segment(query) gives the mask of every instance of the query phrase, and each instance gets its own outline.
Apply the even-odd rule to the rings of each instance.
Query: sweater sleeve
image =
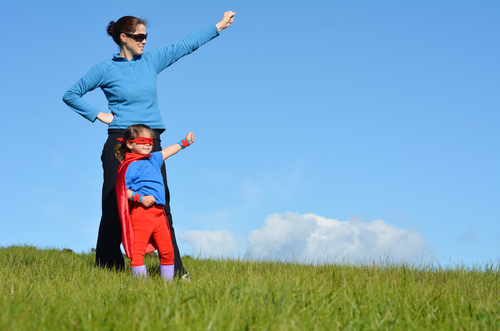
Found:
[[[204,44],[220,35],[219,34],[217,27],[213,25],[180,41],[168,47],[146,53],[148,58],[155,66],[157,70],[157,74],[166,68],[184,56],[190,54]]]
[[[81,98],[88,92],[102,85],[107,71],[108,65],[101,63],[94,67],[68,90],[67,90],[63,96],[63,101],[72,109],[90,121],[94,123],[100,110],[90,105]]]

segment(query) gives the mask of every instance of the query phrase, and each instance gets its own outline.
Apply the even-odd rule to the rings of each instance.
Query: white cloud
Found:
[[[253,231],[247,236],[247,256],[254,259],[275,259],[317,263],[330,262],[349,262],[353,263],[386,260],[400,262],[430,262],[431,251],[422,234],[415,230],[409,230],[395,227],[380,220],[366,222],[360,218],[353,217],[348,221],[343,222],[333,219],[329,219],[313,214],[286,213],[269,215],[261,228]],[[189,243],[193,250],[194,255],[200,254],[205,257],[235,257],[242,256],[242,242],[235,239],[232,233],[228,231],[188,231],[179,237]]]
[[[201,254],[202,256],[209,257],[229,257],[235,254],[238,255],[241,250],[241,243],[234,238],[231,232],[227,231],[188,231],[179,237],[183,240],[189,243],[192,248],[195,255]]]
[[[387,258],[391,261],[428,261],[430,257],[430,249],[421,233],[414,230],[408,230],[394,227],[381,220],[366,222],[359,218],[353,218],[347,222],[343,222],[333,219],[329,219],[313,214],[302,214],[287,212],[283,214],[273,214],[267,217],[262,228],[251,232],[247,238],[249,254],[252,258],[260,258],[269,259],[278,258],[284,260],[294,259],[298,261],[325,262],[342,261],[344,258],[351,262],[360,262],[377,261]]]

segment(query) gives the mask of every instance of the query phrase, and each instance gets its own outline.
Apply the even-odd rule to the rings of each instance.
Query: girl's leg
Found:
[[[131,263],[131,267],[136,267],[144,265],[144,257],[146,250],[148,244],[152,234],[156,226],[155,222],[154,217],[151,217],[150,209],[145,209],[142,205],[138,204],[133,204],[131,210],[131,221],[134,234],[134,246]]]
[[[157,215],[157,221],[158,221],[156,229],[153,232],[151,238],[158,250],[160,257],[160,265],[174,265],[174,250],[171,242],[171,238],[169,229],[166,222],[166,216],[163,209],[160,206],[158,209],[161,214]]]
[[[170,200],[170,195],[167,180],[165,162],[161,168],[161,171],[165,186],[165,191],[166,203],[164,207],[165,212],[168,222],[169,230],[170,228],[171,241],[174,251],[174,265],[175,275],[182,276],[187,274],[182,262],[180,254],[176,240],[175,231],[173,225],[173,221],[171,213],[169,204]],[[156,138],[154,142],[153,148],[153,152],[162,150],[160,136],[160,132],[156,131]]]
[[[174,277],[174,265],[160,265],[160,276],[164,279],[169,282],[172,282]]]
[[[160,276],[168,281],[172,281],[174,276],[174,250],[171,241],[171,237],[169,229],[167,223],[166,215],[163,208],[160,206],[154,206],[155,213],[155,217],[157,221],[157,226],[151,237],[151,240],[158,249],[160,257]]]
[[[124,261],[120,247],[122,234],[120,221],[118,211],[115,190],[115,184],[119,163],[114,154],[114,149],[116,145],[117,138],[122,137],[124,130],[109,130],[108,134],[108,138],[103,148],[101,158],[104,175],[104,180],[102,190],[102,215],[100,223],[96,249],[96,264],[103,267],[122,269],[124,268]]]
[[[131,266],[131,270],[134,276],[135,277],[139,277],[139,278],[143,277],[147,279],[147,269],[145,265],[140,265],[142,266],[132,267]]]

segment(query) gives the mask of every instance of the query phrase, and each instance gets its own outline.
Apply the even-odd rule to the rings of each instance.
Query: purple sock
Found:
[[[132,267],[131,266],[131,270],[135,278],[136,277],[143,277],[147,279],[147,269],[145,265],[140,265],[142,266]]]
[[[164,279],[165,279],[169,282],[173,281],[174,273],[174,265],[160,265],[160,276]]]

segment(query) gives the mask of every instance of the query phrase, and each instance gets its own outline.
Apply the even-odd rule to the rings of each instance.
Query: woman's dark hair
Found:
[[[123,33],[133,34],[136,30],[137,24],[141,24],[145,26],[148,24],[144,19],[140,19],[136,17],[132,16],[123,16],[116,22],[112,21],[108,24],[107,28],[107,32],[109,36],[111,36],[117,45],[121,46],[120,34]]]
[[[126,140],[133,140],[140,136],[145,131],[149,131],[152,137],[155,137],[153,130],[149,126],[142,124],[138,124],[134,125],[131,125],[124,131],[123,138],[125,140],[117,144],[115,148],[115,156],[121,163],[125,158],[125,154],[130,151],[126,144]]]

